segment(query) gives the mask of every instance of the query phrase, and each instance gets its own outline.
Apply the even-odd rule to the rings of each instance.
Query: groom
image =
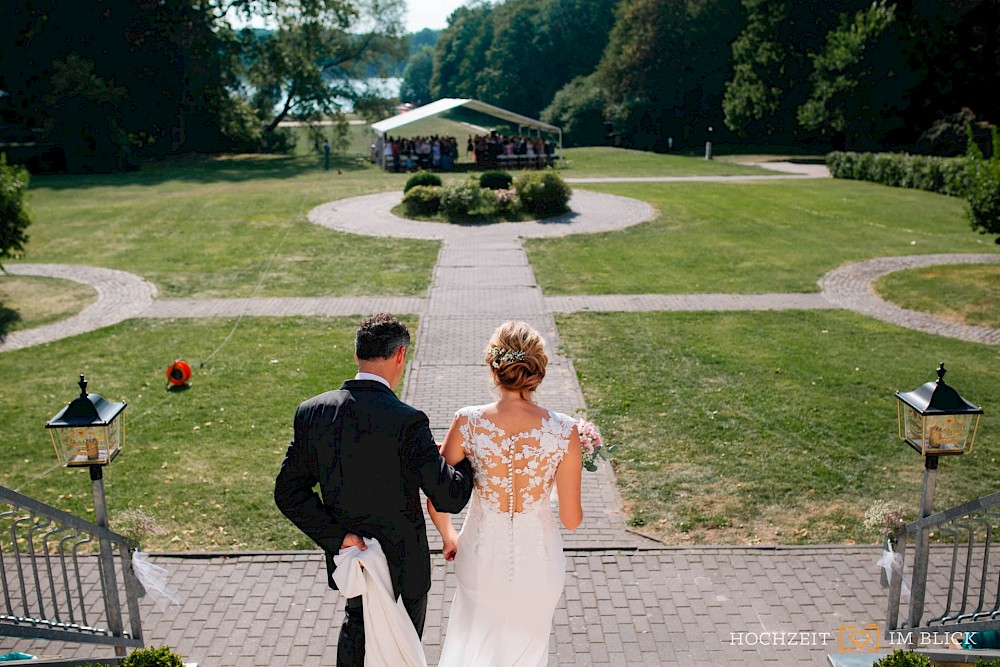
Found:
[[[438,511],[456,513],[470,500],[474,473],[467,459],[449,467],[436,448],[426,415],[399,400],[391,390],[403,376],[410,337],[407,328],[392,315],[381,313],[365,319],[357,330],[355,358],[359,371],[355,379],[345,381],[339,390],[327,392],[303,402],[296,411],[293,438],[275,483],[275,501],[281,512],[326,552],[330,588],[335,588],[333,556],[342,548],[354,546],[364,549],[363,538],[377,538],[385,553],[396,598],[401,598],[418,634],[422,634],[430,582],[430,559],[425,523],[418,490],[422,489]],[[363,666],[365,637],[361,597],[346,600],[345,619],[338,641],[338,667]],[[319,483],[319,495],[313,490]]]

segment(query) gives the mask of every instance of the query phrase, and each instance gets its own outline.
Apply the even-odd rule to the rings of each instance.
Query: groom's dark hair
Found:
[[[388,313],[378,313],[365,319],[360,325],[356,334],[355,351],[358,358],[364,360],[389,358],[401,347],[410,347],[410,335],[406,326],[394,316]]]

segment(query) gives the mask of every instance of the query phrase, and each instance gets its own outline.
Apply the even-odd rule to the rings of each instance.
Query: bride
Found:
[[[553,615],[564,587],[565,563],[560,533],[550,506],[550,493],[555,483],[559,504],[559,517],[564,527],[572,531],[582,522],[581,489],[582,453],[575,419],[534,404],[532,394],[544,378],[547,361],[542,336],[525,322],[506,322],[495,331],[484,353],[500,397],[495,403],[458,410],[443,445],[443,455],[451,466],[467,456],[475,471],[475,489],[461,533],[457,535],[449,515],[436,512],[428,502],[428,510],[443,539],[445,559],[454,561],[458,583],[439,667],[505,667],[546,665]]]

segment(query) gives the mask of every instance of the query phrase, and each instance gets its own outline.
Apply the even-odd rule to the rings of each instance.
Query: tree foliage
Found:
[[[303,12],[300,7],[286,7],[274,15],[278,25],[275,31],[262,37],[253,31],[244,29],[241,36],[246,55],[246,76],[253,90],[253,105],[262,122],[264,138],[276,131],[281,122],[290,118],[311,121],[324,117],[343,118],[342,108],[345,101],[365,100],[372,93],[363,83],[368,65],[403,55],[405,48],[402,31],[403,0],[358,0],[348,3],[337,0],[314,0],[313,12]]]
[[[475,4],[457,9],[437,43],[431,89],[434,97],[473,97],[535,118],[561,87],[573,78],[590,74],[600,59],[612,23],[614,0],[510,0],[494,6],[484,3]]]
[[[879,0],[867,8],[859,11],[852,17],[844,16],[839,27],[830,31],[826,37],[826,43],[819,53],[811,56],[814,68],[810,78],[813,87],[809,97],[797,112],[798,121],[804,128],[832,138],[837,148],[877,148],[888,133],[897,128],[901,122],[899,104],[907,82],[905,75],[899,71],[891,55],[899,50],[895,35],[895,5]]]
[[[986,159],[974,138],[971,126],[968,131],[967,176],[969,184],[967,195],[967,212],[972,228],[983,234],[1000,234],[1000,134],[995,126],[992,129],[992,156]],[[1000,235],[994,240],[1000,245]]]
[[[596,71],[599,83],[607,90],[616,109],[616,126],[624,145],[644,149],[665,150],[670,136],[680,143],[699,143],[709,137],[709,128],[722,129],[721,99],[723,86],[729,77],[728,44],[736,38],[740,24],[739,0],[622,0],[617,9],[615,23],[608,46]]]
[[[561,128],[563,132],[563,145],[568,147],[579,146],[603,145],[607,142],[608,136],[606,125],[608,98],[607,92],[598,84],[595,76],[590,76],[574,78],[556,93],[552,101],[541,114],[541,120]]]
[[[773,137],[785,140],[793,140],[800,136],[796,112],[807,100],[811,91],[812,53],[817,53],[822,49],[829,31],[837,25],[842,12],[855,12],[867,5],[869,0],[847,0],[833,4],[823,0],[742,0],[747,25],[732,46],[733,77],[726,85],[723,103],[726,126],[744,136]]]
[[[400,91],[400,100],[418,105],[428,104],[433,98],[431,94],[431,79],[433,71],[434,48],[425,45],[411,56],[404,71]]]

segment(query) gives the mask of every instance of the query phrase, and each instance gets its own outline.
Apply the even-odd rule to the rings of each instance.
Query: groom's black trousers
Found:
[[[345,610],[345,618],[339,634],[337,656],[337,667],[363,667],[365,654],[365,631],[363,617],[363,609],[361,596],[346,599]],[[427,593],[418,598],[410,599],[403,596],[402,600],[405,608],[417,632],[418,636],[422,637],[425,621],[427,602]]]

